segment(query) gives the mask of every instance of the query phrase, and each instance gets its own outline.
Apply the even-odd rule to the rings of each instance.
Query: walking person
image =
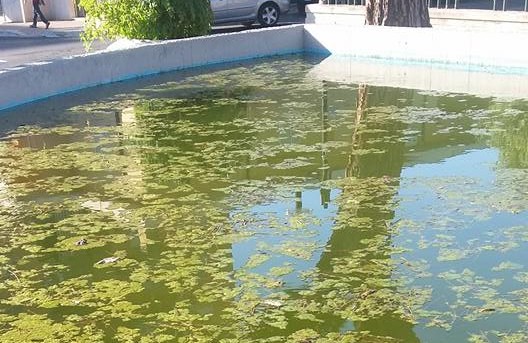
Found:
[[[32,28],[36,28],[37,26],[37,18],[40,18],[41,21],[45,23],[45,28],[48,29],[50,25],[50,23],[45,17],[42,12],[40,8],[40,4],[45,5],[44,1],[42,0],[33,0],[33,11],[34,9],[33,24],[29,26]]]

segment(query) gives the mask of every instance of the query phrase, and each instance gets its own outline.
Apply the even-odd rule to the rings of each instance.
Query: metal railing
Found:
[[[528,0],[428,0],[430,8],[465,9],[499,10],[504,11],[528,11]],[[349,5],[364,6],[366,1],[367,0],[320,0],[319,3],[329,5]]]

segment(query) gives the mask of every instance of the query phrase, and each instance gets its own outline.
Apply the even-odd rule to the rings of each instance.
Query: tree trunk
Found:
[[[366,13],[366,24],[369,25],[391,26],[410,27],[431,27],[427,0],[367,0]]]

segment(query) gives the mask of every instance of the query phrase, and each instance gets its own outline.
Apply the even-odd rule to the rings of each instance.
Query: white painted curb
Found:
[[[525,52],[523,42],[528,41],[528,33],[467,31],[460,30],[381,27],[356,27],[312,24],[290,26],[200,37],[189,39],[147,43],[114,51],[106,51],[45,62],[0,71],[0,110],[52,96],[93,86],[165,72],[187,68],[261,57],[305,52],[352,57],[358,59],[375,59],[383,69],[383,63],[391,64],[426,65],[432,68],[453,69],[510,75],[522,75],[519,82],[525,82],[528,75],[528,56]]]
[[[100,52],[27,65],[0,71],[0,110],[56,95],[98,85],[181,69],[268,56],[303,52],[303,25],[264,29],[170,41],[156,42],[123,50]]]

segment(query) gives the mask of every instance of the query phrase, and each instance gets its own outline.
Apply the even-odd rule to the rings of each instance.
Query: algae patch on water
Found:
[[[0,341],[87,342],[412,342],[453,341],[486,342],[525,342],[528,338],[528,277],[525,270],[528,239],[527,102],[389,88],[319,82],[308,76],[317,58],[297,56],[160,76],[127,86],[127,92],[108,88],[73,105],[36,104],[44,119],[5,129],[0,146]],[[38,109],[28,106],[8,115],[7,123]]]

